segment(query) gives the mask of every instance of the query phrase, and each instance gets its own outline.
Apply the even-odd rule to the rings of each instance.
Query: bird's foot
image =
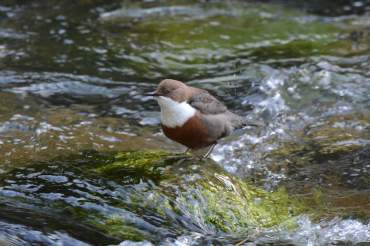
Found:
[[[217,144],[213,144],[209,149],[201,158],[201,160],[205,160],[205,159],[209,158],[209,157],[213,150],[216,145]]]

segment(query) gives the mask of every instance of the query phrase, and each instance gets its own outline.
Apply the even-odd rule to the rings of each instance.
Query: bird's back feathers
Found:
[[[221,102],[213,96],[207,92],[205,90],[204,92],[193,95],[189,100],[189,104],[193,107],[200,111],[201,113],[206,114],[217,114],[224,113],[227,111],[227,107]]]

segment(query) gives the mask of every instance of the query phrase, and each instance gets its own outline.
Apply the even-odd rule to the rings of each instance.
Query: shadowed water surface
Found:
[[[269,1],[259,2],[179,1],[79,1],[75,3],[64,1],[3,1],[0,7],[0,245],[103,245],[116,244],[129,245],[137,241],[144,245],[221,245],[242,243],[249,245],[365,245],[370,242],[369,216],[370,210],[370,64],[369,1]],[[238,114],[265,123],[261,127],[242,130],[218,144],[212,156],[213,161],[199,162],[174,153],[184,151],[182,147],[167,140],[160,132],[158,107],[152,98],[145,96],[162,78],[174,78],[211,91]]]

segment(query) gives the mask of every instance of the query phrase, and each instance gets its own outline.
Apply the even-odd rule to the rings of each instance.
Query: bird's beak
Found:
[[[152,96],[155,97],[160,96],[160,95],[156,89],[155,91],[153,91],[145,94],[148,96]]]

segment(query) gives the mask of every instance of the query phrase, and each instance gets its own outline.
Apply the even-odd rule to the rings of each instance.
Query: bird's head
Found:
[[[152,95],[158,97],[170,98],[174,101],[179,102],[183,102],[187,100],[188,96],[188,90],[187,86],[183,83],[179,81],[170,79],[165,79],[160,82],[157,88]]]

